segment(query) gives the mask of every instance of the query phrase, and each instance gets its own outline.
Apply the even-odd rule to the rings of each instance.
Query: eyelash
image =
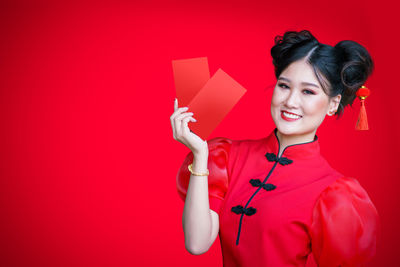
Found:
[[[310,95],[314,95],[315,93],[313,91],[305,89],[304,92],[308,92],[305,94]],[[278,85],[282,88],[290,88],[285,84],[281,83],[279,84]]]

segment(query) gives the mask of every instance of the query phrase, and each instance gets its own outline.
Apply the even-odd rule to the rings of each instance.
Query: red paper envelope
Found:
[[[209,73],[208,67],[207,58],[194,58],[196,59],[178,60],[173,61],[174,76],[179,107],[188,106],[189,108],[187,112],[193,112],[197,122],[189,123],[189,128],[202,139],[206,140],[212,132],[235,105],[247,90],[244,88],[221,69],[218,69],[211,79],[202,84]],[[207,71],[204,69],[207,65]]]
[[[210,78],[210,76],[207,58],[205,57],[188,59],[178,60],[173,60],[172,63],[176,91],[176,96],[178,99],[179,107],[188,106],[190,102],[196,95],[206,83]]]
[[[188,111],[190,111],[194,113],[193,117],[197,119],[197,122],[189,124],[189,127],[192,131],[203,139],[206,140],[212,132],[229,112],[246,92],[246,89],[239,84],[221,69],[218,69],[217,71],[190,103]]]

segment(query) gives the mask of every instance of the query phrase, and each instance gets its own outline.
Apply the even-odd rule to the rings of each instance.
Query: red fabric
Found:
[[[362,266],[362,263],[367,261],[375,255],[376,249],[376,239],[379,221],[377,212],[366,191],[360,185],[356,179],[348,177],[344,177],[337,180],[322,192],[317,202],[313,212],[313,221],[311,227],[312,248],[315,259],[321,266]]]
[[[310,253],[314,253],[314,258],[319,266],[360,266],[372,258],[375,252],[378,216],[375,208],[365,191],[355,179],[346,177],[332,168],[320,154],[318,138],[311,142],[287,147],[282,156],[294,161],[288,166],[269,161],[266,157],[266,153],[278,154],[279,144],[275,129],[268,137],[256,140],[232,140],[221,137],[208,141],[210,153],[209,164],[210,178],[209,182],[210,194],[210,208],[219,213],[220,230],[219,234],[223,256],[224,266],[304,266]],[[193,156],[189,152],[177,176],[178,189],[183,200],[190,173],[185,171]],[[251,185],[250,180],[257,179],[264,181],[267,176],[266,182],[277,186],[274,190],[268,191]],[[235,213],[230,209],[238,205],[245,207],[247,203],[247,208],[251,207],[256,209],[256,213],[250,216]],[[212,185],[216,182],[217,186]]]

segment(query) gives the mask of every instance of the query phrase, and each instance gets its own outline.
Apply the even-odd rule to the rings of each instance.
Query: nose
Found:
[[[299,97],[296,92],[296,90],[290,90],[290,92],[285,100],[284,104],[289,108],[298,108],[299,102]]]

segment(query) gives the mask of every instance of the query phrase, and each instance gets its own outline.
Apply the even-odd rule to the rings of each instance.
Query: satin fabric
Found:
[[[208,141],[209,149],[208,168],[210,172],[208,178],[210,208],[219,214],[220,230],[219,234],[224,266],[269,266],[273,267],[288,266],[305,266],[308,256],[312,254],[318,266],[362,266],[375,255],[377,233],[379,229],[379,219],[377,211],[367,193],[355,178],[347,177],[333,169],[321,155],[317,135],[312,142],[293,145],[286,148],[281,156],[294,161],[286,166],[267,159],[266,153],[278,154],[280,144],[274,129],[268,137],[256,140],[236,140],[220,137]],[[187,166],[193,161],[193,154],[189,153],[184,160],[177,175],[177,188],[180,196],[184,201],[190,176]],[[269,191],[255,187],[254,178],[275,185],[275,189]],[[245,207],[257,210],[253,215],[239,214],[232,211],[232,207]]]
[[[356,179],[349,177],[342,177],[336,181],[322,192],[313,210],[313,220],[311,226],[312,251],[316,260],[320,266],[363,266],[363,263],[367,262],[376,254],[376,244],[377,232],[379,228],[379,220],[376,209],[365,191]]]

